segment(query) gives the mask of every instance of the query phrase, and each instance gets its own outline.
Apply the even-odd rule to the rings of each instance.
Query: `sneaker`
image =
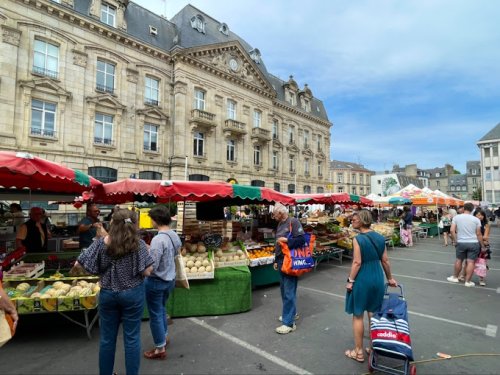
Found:
[[[465,277],[463,276],[459,276],[458,278],[459,282],[464,282],[465,281]]]
[[[475,285],[475,283],[470,281],[471,282],[467,282],[467,281],[463,284],[467,287],[474,287]]]
[[[296,326],[294,323],[293,326],[282,325],[279,327],[277,327],[275,331],[279,334],[287,334],[296,330]]]
[[[450,282],[457,283],[459,282],[459,279],[458,278],[454,276],[451,276],[446,279]]]
[[[295,314],[294,320],[298,320],[300,316],[299,316],[298,312],[297,314]],[[278,320],[281,322],[282,322],[282,316],[279,316]]]
[[[486,286],[486,283],[484,281],[480,281],[479,284],[481,286]]]

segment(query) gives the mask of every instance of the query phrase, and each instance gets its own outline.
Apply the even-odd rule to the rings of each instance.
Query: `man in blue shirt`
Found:
[[[96,204],[88,204],[87,206],[86,217],[81,220],[78,227],[77,231],[79,235],[79,243],[80,249],[89,247],[92,242],[94,238],[101,234],[101,231],[103,231],[102,223],[100,223],[99,218],[100,211]]]

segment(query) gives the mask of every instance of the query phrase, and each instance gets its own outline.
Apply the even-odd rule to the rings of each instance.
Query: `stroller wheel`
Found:
[[[410,365],[410,375],[415,375],[417,374],[417,370],[415,365]]]

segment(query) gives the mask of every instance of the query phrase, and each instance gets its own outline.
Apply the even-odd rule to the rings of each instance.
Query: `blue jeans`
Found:
[[[144,307],[144,283],[141,283],[138,287],[116,292],[108,289],[101,289],[99,296],[100,339],[99,360],[99,367],[100,375],[111,375],[113,372],[115,356],[117,335],[120,324],[123,323],[123,334],[124,342],[126,375],[137,375],[139,371],[141,355],[141,338],[140,331],[141,323]]]
[[[298,277],[285,274],[281,271],[282,262],[278,262],[278,271],[280,275],[280,287],[282,302],[282,323],[287,326],[292,327],[294,323],[296,312],[296,296]]]
[[[145,282],[146,290],[146,298],[150,319],[150,326],[155,346],[160,349],[166,345],[166,337],[168,334],[168,330],[166,304],[169,296],[175,286],[175,280],[167,281],[154,277],[147,277]]]

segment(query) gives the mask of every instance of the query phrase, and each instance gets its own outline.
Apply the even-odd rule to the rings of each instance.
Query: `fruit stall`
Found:
[[[253,274],[250,265],[266,267],[270,264],[259,265],[252,261],[264,254],[264,248],[269,246],[265,241],[252,241],[252,234],[258,230],[251,222],[250,228],[246,227],[244,233],[242,223],[224,221],[223,207],[238,206],[249,204],[267,205],[278,202],[290,205],[295,201],[288,196],[267,188],[217,182],[132,180],[127,179],[103,185],[102,191],[96,193],[93,200],[97,203],[119,204],[143,199],[160,203],[177,202],[177,232],[183,241],[182,253],[187,275],[190,285],[189,289],[176,288],[170,297],[167,306],[169,315],[173,317],[238,313],[251,309]]]

